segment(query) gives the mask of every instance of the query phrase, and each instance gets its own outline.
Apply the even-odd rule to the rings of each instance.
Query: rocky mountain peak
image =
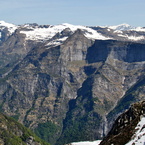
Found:
[[[0,31],[6,28],[7,28],[10,34],[11,34],[19,27],[13,24],[9,23],[8,23],[4,21],[0,21]]]

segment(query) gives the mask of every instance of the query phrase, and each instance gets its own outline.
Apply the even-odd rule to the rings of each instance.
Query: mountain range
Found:
[[[145,27],[133,27],[127,24],[123,24],[116,26],[83,26],[73,25],[65,23],[60,25],[43,25],[33,24],[15,25],[0,21],[0,111],[5,114],[14,118],[21,123],[33,130],[38,136],[54,145],[61,145],[78,141],[93,140],[102,139],[109,131],[113,123],[118,116],[127,109],[129,108],[132,103],[144,100],[145,84]]]

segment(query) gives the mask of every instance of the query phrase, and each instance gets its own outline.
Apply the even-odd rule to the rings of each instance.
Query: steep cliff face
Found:
[[[142,38],[138,43],[125,41],[113,40],[106,40],[107,28],[98,28],[100,33],[96,32],[95,28],[90,28],[79,26],[80,29],[70,26],[67,29],[66,24],[58,27],[54,26],[44,26],[32,25],[20,27],[11,35],[2,39],[0,54],[2,57],[1,74],[2,76],[0,80],[0,109],[6,114],[13,117],[36,132],[39,136],[43,137],[47,141],[53,144],[62,144],[76,141],[101,139],[107,132],[108,128],[107,124],[112,124],[113,121],[124,108],[121,111],[122,105],[119,106],[118,100],[122,101],[129,93],[129,89],[139,83],[144,76],[145,56],[143,55],[145,52],[145,45]],[[134,102],[137,100],[131,97],[130,97],[127,108],[129,107],[130,101]],[[143,91],[138,99],[139,100],[144,99]],[[117,109],[115,116],[111,115],[117,105]],[[92,40],[96,36],[104,40]],[[39,31],[43,32],[43,35],[39,36]],[[110,35],[114,32],[112,29]],[[106,32],[105,36],[102,32]],[[145,35],[143,31],[141,35]]]
[[[65,143],[78,141],[80,139],[81,141],[86,140],[94,140],[102,137],[108,132],[108,128],[112,125],[113,121],[117,116],[120,113],[121,109],[115,115],[110,117],[111,121],[106,117],[109,112],[117,105],[117,103],[122,97],[128,88],[129,88],[139,79],[144,76],[144,62],[140,62],[136,56],[134,55],[137,53],[135,50],[133,55],[132,60],[128,60],[127,54],[130,53],[128,49],[133,49],[135,45],[139,45],[142,50],[144,50],[144,45],[125,42],[112,41],[108,40],[109,41],[96,41],[89,49],[88,47],[88,52],[86,58],[88,65],[84,67],[84,71],[87,75],[87,79],[83,83],[81,88],[77,92],[77,98],[71,102],[70,102],[69,111],[64,121],[64,126],[62,134],[60,138],[57,143],[65,144]],[[133,102],[138,101],[131,97],[129,101],[133,100]],[[138,100],[144,99],[143,95],[140,99],[138,96]],[[123,49],[126,52],[118,52]],[[81,128],[81,131],[75,131]],[[125,104],[121,103],[121,104],[122,107]],[[133,57],[136,57],[136,62],[135,60]],[[128,102],[129,105],[132,102]]]
[[[118,145],[122,145],[127,143],[130,144],[139,144],[138,140],[139,141],[140,141],[140,144],[145,144],[140,139],[144,136],[141,132],[143,132],[144,128],[145,121],[144,123],[143,121],[145,113],[145,102],[143,101],[144,102],[139,102],[134,104],[124,113],[118,117],[113,126],[111,130],[108,134],[103,140],[100,144],[101,145],[112,145],[110,144]],[[137,126],[137,124],[139,125],[141,126]],[[142,124],[140,122],[141,120]],[[139,136],[138,137],[138,138],[135,137]],[[127,142],[131,141],[130,142],[130,143]],[[139,129],[140,127],[140,131]],[[138,131],[138,135],[137,133]]]

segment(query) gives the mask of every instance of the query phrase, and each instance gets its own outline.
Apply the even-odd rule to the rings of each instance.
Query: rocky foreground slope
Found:
[[[8,117],[1,113],[0,114],[0,145],[49,145],[49,144],[43,141],[39,138],[33,133],[28,129],[21,124],[16,121],[12,118]]]
[[[132,105],[129,110],[128,110],[118,117],[113,126],[111,130],[108,134],[103,140],[100,144],[101,145],[112,145],[110,144],[117,145],[125,145],[123,144],[130,145],[144,145],[145,141],[144,138],[145,140],[145,101],[141,102],[139,102]]]
[[[74,26],[69,24],[55,25],[57,26],[30,24],[17,26],[0,21],[0,27],[1,36],[0,39],[0,72],[1,76],[0,81],[0,110],[6,114],[17,119],[17,120],[33,130],[41,137],[52,144],[61,145],[75,141],[92,140],[100,139],[105,135],[106,135],[112,124],[119,114],[129,107],[131,103],[144,99],[145,83],[144,73],[145,69],[145,28],[134,28],[124,25],[124,27],[94,27]]]

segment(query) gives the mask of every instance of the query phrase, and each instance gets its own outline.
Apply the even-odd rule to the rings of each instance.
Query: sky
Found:
[[[7,21],[5,22],[16,24],[16,25],[21,24],[31,23],[46,24],[55,25],[64,23],[68,23],[76,25],[95,26],[107,26],[116,25],[124,23],[126,23],[133,26],[140,26],[145,27],[145,0],[0,0],[0,20]]]

